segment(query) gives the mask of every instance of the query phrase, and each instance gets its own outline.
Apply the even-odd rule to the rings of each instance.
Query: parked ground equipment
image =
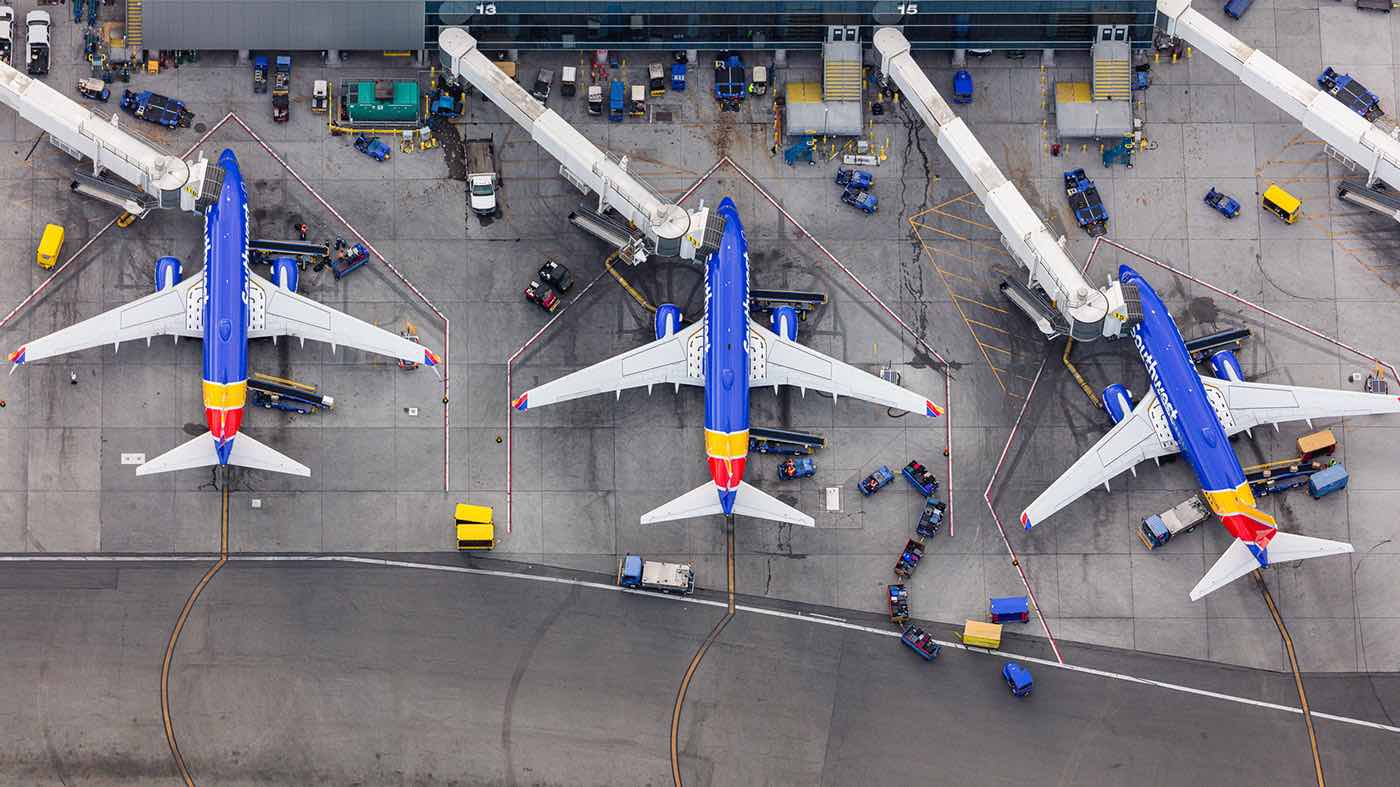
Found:
[[[13,24],[15,16],[14,8],[7,6],[0,6],[0,62],[11,65],[13,54],[13,37],[14,33]]]
[[[1150,63],[1145,63],[1134,66],[1132,90],[1137,91],[1142,91],[1146,90],[1150,87],[1152,80]]]
[[[749,451],[759,453],[796,456],[811,454],[815,449],[825,447],[826,441],[822,436],[789,430],[752,426],[749,430]]]
[[[542,103],[547,105],[548,100],[550,96],[554,79],[554,70],[546,68],[542,68],[537,72],[537,77],[532,90],[532,96]]]
[[[355,149],[379,162],[385,161],[391,157],[392,149],[376,137],[371,137],[361,134],[356,136],[353,142]]]
[[[834,180],[837,185],[847,188],[866,190],[872,187],[874,174],[868,171],[845,168],[838,168]]]
[[[1227,0],[1223,9],[1225,14],[1235,20],[1239,20],[1247,10],[1251,7],[1253,0]]]
[[[183,102],[148,91],[133,92],[125,89],[119,106],[122,110],[144,121],[170,128],[189,127],[195,115],[187,110]]]
[[[902,474],[922,496],[927,497],[935,494],[938,490],[939,486],[938,482],[932,473],[918,461],[912,460],[902,469]]]
[[[1241,204],[1236,200],[1218,191],[1212,186],[1204,197],[1204,203],[1212,208],[1228,219],[1235,218],[1240,214]]]
[[[786,148],[784,152],[785,163],[789,166],[794,166],[798,161],[803,161],[814,166],[815,139],[808,137],[803,137]]]
[[[590,115],[598,116],[602,115],[603,95],[602,85],[591,85],[588,87],[587,102],[587,110]]]
[[[619,80],[612,80],[610,84],[608,115],[609,122],[621,122],[625,113],[626,86]]]
[[[960,636],[965,645],[997,650],[1001,645],[1002,624],[989,623],[968,619]]]
[[[1032,693],[1033,685],[1033,678],[1031,672],[1020,663],[1008,661],[1003,665],[1002,676],[1005,680],[1012,695],[1018,697],[1026,697]]]
[[[867,497],[879,491],[894,480],[894,475],[887,466],[882,465],[860,482],[858,488],[862,495]]]
[[[1301,201],[1291,194],[1272,182],[1261,195],[1261,206],[1287,224],[1295,223],[1300,213]]]
[[[1014,596],[1012,597],[994,597],[989,599],[989,618],[992,623],[1024,623],[1029,621],[1029,602],[1027,596]]]
[[[793,310],[797,313],[799,320],[806,320],[809,313],[817,307],[828,303],[827,295],[821,292],[749,288],[750,309],[771,312],[776,309],[785,307]]]
[[[738,111],[741,102],[747,91],[747,79],[743,62],[739,54],[730,52],[723,54],[721,58],[714,61],[714,96],[723,111]]]
[[[1102,157],[1102,163],[1105,168],[1110,168],[1117,163],[1122,163],[1128,168],[1134,168],[1133,155],[1136,148],[1131,137],[1126,137],[1114,145],[1107,147],[1104,151]]]
[[[565,294],[573,287],[575,280],[573,275],[568,268],[553,260],[547,260],[539,269],[537,276],[540,280],[549,285],[561,294]]]
[[[671,91],[684,92],[686,88],[687,76],[687,67],[685,62],[677,62],[672,64],[670,69]]]
[[[766,66],[754,66],[751,71],[749,83],[747,87],[747,91],[750,95],[759,96],[767,95],[768,89],[768,70]]]
[[[40,10],[29,11],[26,17],[27,51],[26,70],[29,75],[43,75],[49,73],[50,49],[50,29],[51,21],[48,13]]]
[[[52,269],[57,262],[64,242],[65,234],[64,227],[54,224],[46,224],[36,251],[36,262],[41,268]]]
[[[266,93],[269,88],[270,58],[265,55],[258,55],[253,58],[252,69],[253,90],[255,94],[260,93]]]
[[[466,166],[470,209],[479,216],[493,216],[499,214],[499,204],[497,191],[500,181],[496,156],[492,137],[467,140],[464,144],[464,155]]]
[[[930,495],[925,498],[925,503],[916,526],[916,533],[921,538],[930,538],[936,535],[945,515],[946,504],[934,495]]]
[[[316,386],[284,378],[254,372],[248,379],[248,388],[252,393],[253,404],[268,409],[276,409],[299,414],[313,414],[322,409],[332,409],[334,405],[334,397],[320,393]]]
[[[648,66],[648,87],[650,95],[655,96],[661,96],[665,94],[667,85],[666,72],[665,67],[663,63],[653,63]]]
[[[492,550],[496,543],[494,536],[494,513],[492,507],[459,503],[455,505],[454,514],[457,547],[459,551]]]
[[[974,96],[974,84],[970,72],[965,69],[960,69],[954,74],[953,85],[953,101],[957,104],[971,104]]]
[[[876,196],[867,191],[855,189],[847,189],[842,192],[841,201],[869,215],[873,214],[878,211],[878,200]]]
[[[110,90],[102,79],[96,78],[81,78],[77,80],[76,87],[79,94],[86,98],[106,103],[110,96]]]
[[[276,59],[272,90],[272,115],[274,122],[282,123],[289,121],[290,101],[290,82],[292,63],[290,55],[278,55]]]
[[[917,538],[908,540],[897,561],[894,571],[895,575],[901,578],[908,578],[914,573],[925,551],[925,544]]]
[[[1316,80],[1318,87],[1367,120],[1373,122],[1384,114],[1380,106],[1380,101],[1378,96],[1348,74],[1339,74],[1330,66],[1325,68]]]
[[[889,584],[887,588],[887,596],[890,620],[894,625],[902,625],[908,622],[910,618],[909,595],[906,586],[902,584]]]
[[[560,304],[560,300],[558,296],[551,288],[537,280],[532,280],[523,291],[525,298],[529,301],[537,305],[546,312],[551,314],[557,310]]]
[[[927,661],[933,661],[941,652],[941,646],[934,641],[933,636],[918,626],[908,626],[901,635],[901,641]]]
[[[694,572],[690,565],[646,560],[637,555],[628,554],[620,561],[617,581],[619,586],[626,588],[639,589],[685,595],[693,592],[695,583]]]
[[[359,243],[347,246],[344,241],[337,239],[336,244],[336,249],[331,258],[330,265],[334,278],[338,280],[357,270],[368,262],[370,257],[369,251],[363,244]]]
[[[329,84],[327,80],[314,80],[310,106],[311,112],[322,113],[328,111],[329,99]]]
[[[1095,184],[1087,176],[1082,168],[1064,172],[1063,177],[1065,191],[1070,208],[1078,225],[1092,237],[1097,237],[1105,234],[1109,217]]]
[[[1191,532],[1210,516],[1210,511],[1198,494],[1191,497],[1174,507],[1158,515],[1152,515],[1145,518],[1137,532],[1139,538],[1149,550],[1162,546],[1176,536]]]
[[[1309,494],[1314,498],[1320,498],[1347,486],[1349,479],[1349,475],[1342,464],[1338,463],[1314,473],[1311,477],[1308,484]]]
[[[645,117],[647,110],[647,91],[644,85],[638,84],[631,86],[630,99],[628,106],[628,114],[632,117]]]
[[[1325,456],[1330,456],[1336,451],[1336,439],[1330,429],[1325,429],[1299,437],[1296,443],[1300,460],[1306,461]]]
[[[777,465],[777,475],[780,480],[792,480],[811,477],[815,474],[816,467],[813,459],[805,456],[801,457],[790,457]]]

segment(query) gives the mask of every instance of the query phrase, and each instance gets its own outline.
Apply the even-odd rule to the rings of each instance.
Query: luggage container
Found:
[[[493,512],[492,508],[485,506],[457,503],[454,512],[457,547],[459,551],[491,550],[495,547]]]
[[[1322,430],[1298,437],[1297,444],[1301,462],[1306,462],[1318,456],[1331,456],[1336,450],[1336,439],[1330,430]]]
[[[1317,472],[1312,475],[1308,483],[1308,489],[1311,496],[1316,499],[1322,497],[1346,487],[1349,480],[1349,476],[1343,465],[1338,463]]]
[[[990,622],[998,624],[1012,622],[1024,623],[1029,621],[1029,602],[1027,596],[1007,597],[991,598],[989,602],[989,612]]]
[[[965,621],[965,626],[961,634],[961,640],[966,645],[991,649],[999,649],[1001,642],[1002,624],[987,623],[970,619]]]

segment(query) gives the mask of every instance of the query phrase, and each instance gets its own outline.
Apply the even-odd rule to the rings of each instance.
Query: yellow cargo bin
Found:
[[[1266,210],[1272,213],[1288,224],[1294,224],[1298,218],[1301,202],[1297,198],[1277,185],[1271,183],[1261,196],[1261,206]]]
[[[961,635],[962,642],[967,645],[991,649],[998,649],[1001,643],[1002,625],[989,623],[968,619],[965,623],[965,627]]]
[[[50,269],[54,267],[58,259],[65,237],[65,231],[63,227],[55,224],[47,224],[45,228],[37,250],[36,261],[39,266],[46,269]]]
[[[455,508],[455,516],[457,547],[461,551],[493,549],[495,545],[493,511],[491,507],[458,503]]]
[[[1297,439],[1297,447],[1301,458],[1306,461],[1317,455],[1328,455],[1334,453],[1336,446],[1336,440],[1330,429],[1325,429],[1302,436]]]

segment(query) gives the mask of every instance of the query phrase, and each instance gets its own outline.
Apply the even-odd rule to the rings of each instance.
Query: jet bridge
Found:
[[[664,198],[627,171],[627,158],[614,159],[602,151],[553,111],[544,106],[478,50],[475,38],[462,28],[444,28],[439,37],[441,63],[453,77],[465,79],[529,133],[532,139],[560,163],[560,173],[584,193],[597,193],[599,214],[609,207],[642,232],[647,242],[634,246],[627,259],[635,265],[651,255],[689,259],[702,258],[717,247],[723,232],[723,221],[704,208],[689,212]]]
[[[1166,34],[1185,41],[1239,78],[1242,83],[1300,122],[1307,130],[1326,142],[1329,153],[1337,154],[1367,171],[1366,187],[1371,187],[1378,180],[1393,186],[1400,185],[1400,142],[1309,82],[1299,77],[1265,54],[1245,44],[1192,8],[1190,0],[1157,0],[1158,25]]]
[[[1031,318],[1046,337],[1065,333],[1079,342],[1122,335],[1132,322],[1121,284],[1115,278],[1101,290],[1091,286],[1051,232],[1011,182],[1002,173],[962,120],[956,116],[911,56],[909,41],[895,28],[883,28],[874,33],[874,45],[881,55],[883,73],[893,80],[913,108],[935,134],[938,143],[982,203],[1011,255],[1028,270],[1028,283],[1005,282],[1001,291]]]
[[[0,102],[16,111],[20,117],[44,131],[53,145],[79,160],[86,158],[93,162],[93,173],[79,172],[73,190],[103,200],[140,217],[155,207],[196,211],[204,206],[205,177],[209,164],[203,157],[192,163],[157,150],[147,141],[120,128],[115,113],[108,121],[42,82],[0,62]],[[107,175],[114,176],[137,190],[113,181]]]

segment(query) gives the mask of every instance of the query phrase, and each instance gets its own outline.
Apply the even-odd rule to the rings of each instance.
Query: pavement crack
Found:
[[[579,596],[579,586],[574,585],[566,597],[540,624],[533,633],[530,641],[518,661],[512,675],[505,699],[501,731],[501,742],[505,760],[505,783],[513,787],[517,784],[514,772],[512,737],[512,730],[515,700],[519,689],[534,653],[550,629],[568,609],[572,606]]]

